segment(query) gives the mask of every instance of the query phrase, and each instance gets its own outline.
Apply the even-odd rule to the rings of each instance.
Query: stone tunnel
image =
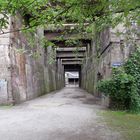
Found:
[[[116,29],[106,29],[94,37],[92,35],[86,36],[80,35],[77,33],[65,34],[64,36],[64,31],[76,28],[76,26],[72,24],[66,24],[63,29],[43,29],[39,28],[33,35],[32,33],[14,32],[8,33],[0,36],[0,100],[0,104],[17,104],[37,97],[43,95],[52,91],[58,90],[66,86],[77,86],[86,90],[90,93],[102,99],[101,94],[97,91],[96,86],[97,82],[102,79],[110,77],[112,67],[119,65],[125,60],[128,55],[130,51],[130,46],[122,50],[121,47],[123,40],[115,35]],[[11,17],[9,20],[9,27],[5,30],[13,29],[17,29],[22,26],[21,17],[17,19]],[[52,42],[51,44],[42,44],[42,38]],[[116,28],[122,29],[121,26]],[[76,38],[76,42],[72,41]]]

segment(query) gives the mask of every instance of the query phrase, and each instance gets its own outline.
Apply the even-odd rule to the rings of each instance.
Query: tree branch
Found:
[[[16,32],[22,31],[30,29],[34,27],[36,27],[42,24],[40,23],[41,24],[36,24],[32,26],[30,26],[23,28],[12,30],[8,30],[10,31],[0,33],[0,35],[11,33]],[[55,19],[56,19],[61,15],[67,11],[72,7],[72,5],[68,7],[59,13],[54,17],[52,17],[48,22],[47,20],[46,24],[49,23],[49,22],[54,20]],[[37,19],[36,17],[34,20]]]

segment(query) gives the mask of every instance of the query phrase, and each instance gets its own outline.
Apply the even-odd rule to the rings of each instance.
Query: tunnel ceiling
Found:
[[[86,57],[87,47],[91,42],[91,40],[90,38],[86,36],[87,37],[80,36],[80,35],[78,32],[77,34],[69,33],[67,35],[63,36],[63,40],[59,40],[56,38],[62,36],[63,32],[62,30],[50,30],[46,29],[44,32],[45,37],[49,40],[53,42],[56,46],[59,46],[56,49],[56,59],[59,60],[57,59],[61,60],[61,61],[67,71],[67,69],[73,70],[71,69],[78,69],[79,71],[80,65],[81,65],[84,58]],[[68,44],[69,39],[70,40],[72,40],[73,37],[76,38],[77,43],[72,44]]]

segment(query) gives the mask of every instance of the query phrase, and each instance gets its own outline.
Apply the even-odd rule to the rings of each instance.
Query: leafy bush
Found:
[[[132,94],[133,97],[131,103],[132,103],[131,108],[132,106],[131,110],[136,110],[134,111],[140,112],[140,47],[137,47],[136,51],[134,52],[136,53],[133,53],[123,66],[126,73],[129,74],[134,77],[135,85],[135,93]]]
[[[140,96],[140,48],[137,48],[136,52],[135,53],[131,55],[130,59],[128,59],[128,61],[124,64],[124,68],[126,73],[132,75],[135,79],[135,80],[137,87],[137,91],[139,94]]]
[[[113,71],[113,75],[111,79],[106,80],[102,80],[98,85],[98,89],[106,95],[109,95],[111,100],[110,101],[110,106],[111,108],[124,109],[131,110],[131,104],[132,104],[131,102],[133,97],[132,94],[135,94],[135,83],[134,79],[131,75],[127,74],[123,71],[121,71],[123,70],[119,71],[117,69]]]
[[[126,62],[123,67],[118,68],[114,68],[113,71],[112,77],[109,79],[100,81],[98,84],[98,89],[103,93],[110,96],[110,106],[111,108],[120,109],[126,109],[135,112],[140,112],[140,49],[138,48],[135,52],[135,53],[130,56],[130,57]]]

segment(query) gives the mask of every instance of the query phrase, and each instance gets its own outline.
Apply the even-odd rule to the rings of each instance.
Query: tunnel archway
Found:
[[[68,65],[64,65],[64,66],[65,80],[66,78],[66,73],[70,73],[74,75],[75,76],[70,76],[69,80],[71,80],[67,83],[70,84],[72,84],[72,81],[74,85],[77,86],[77,83],[79,88],[81,85],[81,65],[77,64],[76,65],[72,64],[74,65],[70,64]],[[66,85],[66,80],[65,82],[65,87]],[[76,74],[77,73],[79,74]]]

